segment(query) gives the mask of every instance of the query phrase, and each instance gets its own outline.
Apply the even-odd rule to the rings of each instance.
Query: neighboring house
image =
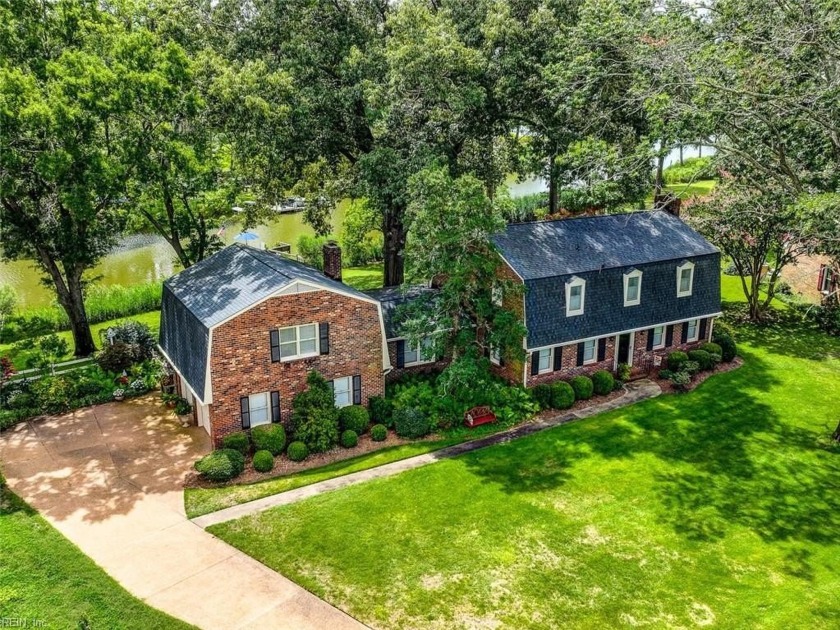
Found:
[[[506,265],[502,275],[525,285],[524,297],[509,305],[523,316],[527,332],[524,344],[528,361],[504,361],[504,357],[493,357],[500,373],[513,382],[530,386],[600,369],[615,370],[620,363],[629,364],[635,373],[647,372],[658,365],[665,354],[676,349],[687,349],[711,338],[714,319],[720,315],[720,251],[671,213],[656,211],[515,224],[493,239]]]
[[[176,373],[179,392],[193,404],[196,421],[207,430],[217,445],[225,434],[263,424],[285,421],[289,416],[294,395],[306,388],[306,376],[315,369],[332,383],[337,406],[367,403],[369,396],[384,396],[384,374],[391,368],[385,345],[384,320],[379,301],[307,266],[270,252],[241,245],[232,245],[165,281],[163,291],[160,348]]]
[[[424,287],[361,292],[341,283],[340,249],[331,243],[324,248],[324,273],[271,252],[234,244],[164,282],[160,348],[177,375],[177,390],[193,404],[196,421],[207,430],[216,444],[228,433],[290,418],[293,396],[306,388],[306,374],[315,369],[332,384],[336,405],[366,404],[371,396],[384,396],[386,382],[409,372],[439,369],[446,365],[442,358],[429,355],[427,342],[412,344],[400,333],[397,319],[400,305],[434,292]],[[524,295],[507,305],[522,316],[528,333],[523,342],[528,360],[509,360],[491,352],[496,371],[514,383],[530,386],[600,369],[614,370],[621,363],[629,364],[637,375],[651,371],[670,350],[690,348],[711,337],[714,319],[720,314],[720,252],[675,216],[657,211],[509,225],[494,241],[504,261],[502,275],[524,285]]]
[[[819,305],[827,296],[836,294],[840,285],[840,280],[832,270],[829,258],[825,256],[814,255],[800,257],[797,262],[784,267],[781,272],[780,279],[788,284],[794,294],[798,295],[807,301]]]

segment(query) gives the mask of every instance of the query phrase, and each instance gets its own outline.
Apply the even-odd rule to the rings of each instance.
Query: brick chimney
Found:
[[[667,192],[654,198],[654,210],[662,210],[678,217],[680,216],[681,204],[681,199],[671,192]]]
[[[336,241],[331,240],[324,244],[322,251],[323,253],[323,272],[325,276],[338,281],[342,281],[342,272],[341,249],[339,245]]]

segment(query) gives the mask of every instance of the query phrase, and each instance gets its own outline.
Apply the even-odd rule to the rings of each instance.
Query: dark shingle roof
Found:
[[[399,307],[412,301],[422,296],[430,296],[436,294],[435,290],[425,286],[415,286],[407,288],[397,287],[391,287],[364,292],[370,297],[381,302],[385,331],[387,339],[400,338],[399,323],[396,316]]]
[[[505,259],[524,280],[559,276],[595,270],[629,266],[660,261],[679,259],[716,253],[717,249],[677,217],[662,211],[625,213],[549,221],[512,224],[493,239]]]
[[[342,283],[330,279],[314,268],[267,251],[239,244],[234,244],[177,274],[165,282],[170,290],[198,320],[206,326],[211,327],[250,307],[297,280],[307,281],[368,300],[369,296]]]

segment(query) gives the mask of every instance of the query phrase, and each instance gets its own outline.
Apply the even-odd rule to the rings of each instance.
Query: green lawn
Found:
[[[27,620],[26,627],[111,629],[117,628],[179,629],[192,627],[148,606],[128,593],[76,547],[10,491],[0,489],[0,604],[0,620]],[[90,625],[82,625],[84,619]]]
[[[127,320],[139,321],[149,326],[156,337],[160,321],[160,311],[149,312],[91,325],[94,340],[100,346],[100,332],[117,323]],[[18,344],[6,343],[0,345],[0,356],[7,356],[18,370],[26,369],[26,360],[38,352],[37,348],[23,348]],[[57,335],[67,340],[70,351],[62,360],[69,360],[73,358],[74,346],[72,335],[70,331],[60,331]]]
[[[363,291],[381,288],[384,276],[384,271],[382,263],[375,263],[358,267],[348,267],[342,270],[342,280],[347,284],[359,290]]]
[[[840,626],[840,492],[840,453],[826,449],[825,437],[837,422],[840,340],[789,324],[761,328],[743,327],[739,336],[745,367],[712,378],[690,394],[664,397],[386,479],[370,482],[211,528],[212,532],[369,624],[380,628],[496,626],[515,628],[631,626],[757,628],[832,628]]]

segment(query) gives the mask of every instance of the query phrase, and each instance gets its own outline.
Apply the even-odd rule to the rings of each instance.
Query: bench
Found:
[[[464,418],[465,425],[471,428],[496,421],[496,416],[488,406],[479,406],[471,409],[466,412]]]

